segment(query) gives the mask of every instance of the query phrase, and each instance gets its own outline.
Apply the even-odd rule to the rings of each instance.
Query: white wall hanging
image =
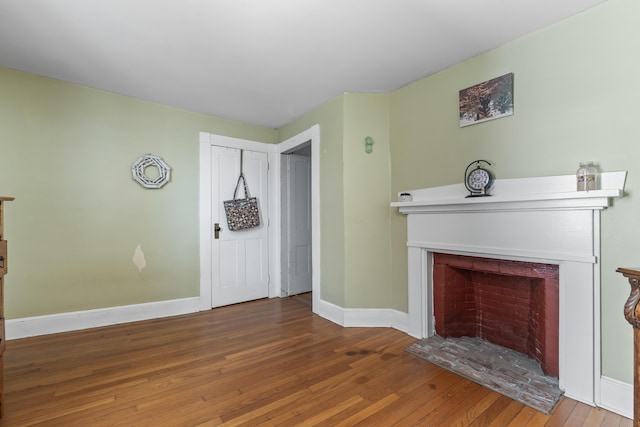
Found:
[[[132,178],[145,188],[159,189],[171,180],[171,167],[158,156],[147,154],[136,160],[132,167]],[[157,176],[153,176],[151,177],[146,174],[147,168],[151,167],[157,169]]]

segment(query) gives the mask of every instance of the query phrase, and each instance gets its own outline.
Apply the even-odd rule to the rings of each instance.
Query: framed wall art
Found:
[[[513,73],[509,73],[459,91],[459,115],[460,127],[463,127],[499,118],[512,115],[514,106],[513,101]]]

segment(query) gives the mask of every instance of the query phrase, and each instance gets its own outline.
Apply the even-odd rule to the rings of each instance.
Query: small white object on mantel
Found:
[[[470,211],[502,209],[541,209],[576,208],[580,209],[589,208],[607,208],[610,198],[622,197],[626,178],[627,171],[601,173],[601,189],[592,191],[576,191],[575,180],[575,175],[567,175],[496,180],[490,197],[465,197],[470,194],[463,184],[458,184],[401,192],[411,194],[413,201],[391,203],[391,207],[398,207],[401,213]]]

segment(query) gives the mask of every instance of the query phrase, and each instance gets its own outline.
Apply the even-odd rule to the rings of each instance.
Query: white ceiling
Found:
[[[604,1],[599,0],[166,0],[0,0],[0,66],[46,76],[188,110],[276,129],[343,92],[387,93],[526,34],[559,21]]]

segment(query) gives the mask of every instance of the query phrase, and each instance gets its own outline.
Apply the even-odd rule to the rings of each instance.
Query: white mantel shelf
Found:
[[[409,191],[412,196],[412,201],[391,203],[391,207],[397,207],[401,213],[473,212],[503,210],[595,209],[603,209],[609,206],[610,199],[622,197],[627,171],[609,172],[601,174],[601,189],[593,191],[576,191],[576,177],[572,175],[496,180],[490,196],[486,197],[473,197],[467,198],[468,192],[463,184],[459,184]]]

